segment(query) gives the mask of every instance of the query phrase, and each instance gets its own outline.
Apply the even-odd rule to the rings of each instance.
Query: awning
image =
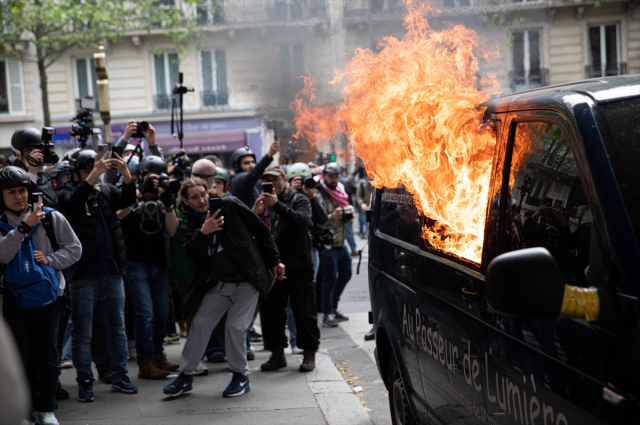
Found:
[[[245,131],[236,131],[234,132],[218,132],[196,133],[190,133],[184,135],[183,147],[188,154],[206,154],[232,151],[247,145],[247,136]],[[179,152],[180,148],[180,144],[178,140],[171,135],[163,134],[156,137],[158,143],[162,148],[165,154],[173,154]]]

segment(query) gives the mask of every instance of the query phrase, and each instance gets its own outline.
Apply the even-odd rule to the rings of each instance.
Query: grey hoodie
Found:
[[[40,225],[34,235],[34,241],[38,250],[43,252],[49,262],[49,266],[53,267],[57,272],[57,277],[59,282],[61,295],[66,285],[64,277],[61,270],[65,269],[77,262],[80,258],[82,253],[82,245],[70,225],[62,214],[56,211],[52,211],[52,222],[55,234],[59,247],[58,251],[54,252],[52,248],[44,226]],[[14,229],[5,236],[0,233],[0,263],[7,264],[15,257],[25,237],[26,236]],[[19,217],[7,213],[6,216],[10,225],[15,229],[31,210],[30,205],[26,214]]]

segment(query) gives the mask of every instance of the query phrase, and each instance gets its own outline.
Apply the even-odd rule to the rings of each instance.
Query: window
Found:
[[[371,12],[375,14],[392,11],[396,4],[397,0],[371,0]],[[467,2],[470,0],[466,0]]]
[[[551,252],[570,284],[583,284],[587,278],[585,270],[589,264],[589,244],[592,219],[592,213],[585,195],[574,156],[561,129],[554,124],[543,122],[525,122],[517,124],[509,183],[509,197],[507,207],[504,251],[535,247],[545,247]]]
[[[589,27],[588,31],[589,45],[589,65],[586,66],[585,73],[587,78],[595,78],[604,76],[621,75],[626,73],[626,63],[621,63],[620,58],[621,54],[620,49],[620,37],[619,24],[603,24]]]
[[[213,50],[209,51],[201,51],[200,57],[201,71],[202,90],[201,94],[202,98],[202,106],[208,107],[228,104],[228,95],[226,69],[226,59],[224,50]]]
[[[77,58],[75,61],[76,83],[76,98],[79,106],[79,99],[90,97],[96,99],[96,106],[95,110],[98,111],[99,107],[97,99],[98,98],[97,85],[97,78],[95,66],[95,62],[93,58]]]
[[[283,88],[287,96],[291,97],[294,94],[300,91],[303,87],[303,83],[302,79],[297,77],[304,75],[304,44],[298,44],[294,45],[280,45],[280,64]]]
[[[155,79],[155,92],[154,101],[156,110],[167,110],[171,109],[172,90],[179,81],[179,65],[177,53],[162,53],[153,55],[153,64]]]
[[[24,98],[23,80],[22,69],[22,64],[21,60],[10,58],[0,59],[0,114],[23,114],[26,112]]]
[[[512,70],[509,75],[510,85],[514,92],[527,90],[547,85],[546,79],[547,75],[546,70],[541,69],[540,38],[540,32],[537,30],[529,30],[527,31],[517,31],[513,33],[513,46],[512,55],[513,59]]]
[[[423,245],[421,226],[421,218],[415,205],[413,195],[403,187],[393,189],[383,188],[380,194],[381,198],[377,218],[377,230],[387,235],[416,247],[419,247]]]
[[[200,25],[212,25],[222,23],[224,23],[223,6],[223,0],[205,0],[198,3],[196,10],[197,18],[197,23]]]

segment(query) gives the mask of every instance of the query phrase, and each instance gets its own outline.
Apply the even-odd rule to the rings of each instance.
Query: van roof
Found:
[[[575,104],[579,99],[571,99],[566,96],[586,97],[596,104],[609,102],[627,98],[640,96],[640,74],[632,75],[616,76],[585,80],[551,86],[528,91],[505,95],[490,99],[479,106],[488,108],[484,113],[499,113],[511,111],[535,109],[565,109],[568,103]]]

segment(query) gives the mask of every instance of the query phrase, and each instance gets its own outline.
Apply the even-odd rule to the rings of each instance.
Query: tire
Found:
[[[417,425],[410,407],[408,398],[403,380],[398,368],[394,355],[392,353],[388,365],[388,381],[390,385],[389,392],[389,402],[392,421],[392,425]]]

